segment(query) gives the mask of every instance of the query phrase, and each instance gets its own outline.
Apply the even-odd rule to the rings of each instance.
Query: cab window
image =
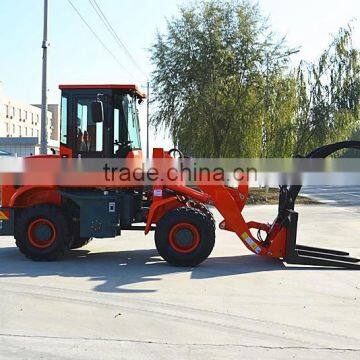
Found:
[[[76,107],[76,119],[77,123],[76,132],[76,147],[77,151],[82,152],[103,152],[103,122],[96,122],[92,119],[91,110],[91,104],[94,99],[92,98],[77,98]]]
[[[137,149],[141,148],[139,128],[139,124],[138,113],[136,106],[136,102],[131,96],[127,95],[116,95],[114,103],[114,133],[113,140],[114,138],[113,154],[117,155],[121,152],[121,148],[127,145],[133,149]]]
[[[138,115],[136,105],[136,100],[131,97],[127,95],[127,96],[124,97],[123,102],[124,113],[125,113],[128,132],[129,137],[129,141],[131,141],[131,147],[137,149],[141,147],[140,143]]]
[[[67,123],[68,125],[68,101],[67,97],[63,96],[62,95],[61,102],[61,123],[60,130],[61,128],[60,138],[60,142],[64,144],[67,144],[68,140]]]

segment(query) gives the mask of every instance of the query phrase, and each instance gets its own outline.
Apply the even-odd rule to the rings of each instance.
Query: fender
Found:
[[[150,208],[145,229],[145,235],[149,233],[152,224],[156,223],[168,212],[178,207],[184,206],[184,204],[180,202],[177,198],[178,197],[170,197],[153,202]]]
[[[56,187],[41,187],[27,186],[23,186],[16,191],[12,196],[9,202],[9,207],[30,207],[35,205],[44,204],[53,204],[59,206],[61,205],[61,196]]]

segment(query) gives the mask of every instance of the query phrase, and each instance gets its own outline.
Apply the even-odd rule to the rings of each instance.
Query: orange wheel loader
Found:
[[[2,206],[0,210],[0,235],[14,236],[19,250],[30,259],[41,261],[55,260],[66,251],[84,246],[93,238],[108,238],[120,235],[122,230],[132,230],[155,231],[155,243],[160,256],[172,265],[190,267],[197,266],[209,257],[215,244],[215,221],[207,206],[212,205],[219,211],[224,220],[220,224],[220,229],[234,232],[249,250],[256,255],[280,259],[287,263],[343,268],[360,269],[359,260],[351,257],[346,252],[298,245],[296,241],[298,214],[293,210],[301,186],[280,186],[279,213],[271,225],[245,220],[242,214],[248,198],[248,185],[240,185],[237,189],[220,184],[200,185],[196,188],[183,185],[134,186],[125,188],[79,187],[8,185],[2,185]],[[133,85],[61,85],[61,109],[60,154],[46,157],[75,158],[102,158],[127,159],[141,157],[140,131],[136,106],[146,97]],[[351,141],[321,147],[308,154],[307,158],[324,158],[339,150],[349,148],[360,148],[360,142]],[[174,151],[154,149],[154,158],[169,158]],[[264,232],[267,236],[255,238],[250,230]],[[34,162],[38,156],[32,156]]]

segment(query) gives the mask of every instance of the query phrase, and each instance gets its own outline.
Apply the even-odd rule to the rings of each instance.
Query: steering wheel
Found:
[[[127,140],[125,141],[120,141],[116,140],[114,143],[114,145],[116,145],[120,147],[124,147],[129,146],[134,142],[132,141]]]
[[[116,155],[122,157],[120,158],[125,158],[131,150],[131,146],[130,146],[133,142],[128,140],[124,141],[120,141],[116,140],[114,143],[114,145],[118,146],[118,148],[115,152]]]
[[[170,155],[174,154],[173,156],[175,157],[176,152],[178,154],[180,158],[184,158],[185,157],[182,151],[176,148],[174,148],[168,151],[169,156]]]

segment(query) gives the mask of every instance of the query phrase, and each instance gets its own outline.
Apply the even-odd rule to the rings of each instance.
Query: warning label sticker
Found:
[[[243,233],[241,237],[256,253],[256,254],[260,254],[261,253],[261,249],[256,243],[256,242],[251,239],[247,233]]]
[[[9,220],[9,218],[10,216],[8,211],[3,211],[5,210],[1,211],[0,212],[0,220]]]
[[[162,193],[162,189],[155,189],[154,192],[154,197],[162,197],[163,191]]]

